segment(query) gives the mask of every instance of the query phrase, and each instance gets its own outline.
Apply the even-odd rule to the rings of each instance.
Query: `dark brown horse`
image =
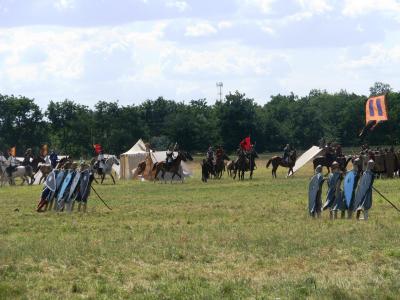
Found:
[[[348,164],[352,159],[352,157],[347,158],[347,160],[345,156],[337,157],[333,156],[331,157],[323,156],[319,156],[315,158],[314,157],[313,163],[314,171],[318,165],[322,165],[320,166],[325,167],[328,169],[328,173],[330,172],[330,168],[333,162],[335,161],[339,163],[340,168],[342,172],[345,172]]]
[[[215,178],[220,179],[221,179],[222,176],[224,171],[225,171],[225,165],[224,161],[227,160],[229,161],[230,159],[225,153],[219,157],[216,158],[215,167],[214,165],[215,174]]]
[[[233,179],[237,179],[236,178],[237,173],[239,173],[238,179],[240,180],[244,180],[244,175],[246,171],[250,171],[250,179],[252,179],[253,173],[256,167],[255,160],[258,156],[257,152],[253,150],[250,152],[245,152],[243,151],[239,152],[237,161],[234,164],[233,174]]]
[[[191,156],[188,152],[178,151],[178,155],[177,156],[169,165],[164,161],[155,163],[153,167],[153,172],[155,171],[154,181],[158,180],[158,176],[161,171],[161,177],[166,184],[165,173],[167,172],[172,173],[171,182],[172,184],[172,181],[176,175],[181,179],[181,180],[183,184],[183,178],[181,174],[179,173],[181,164],[182,161],[193,160]]]
[[[269,167],[272,162],[272,177],[277,178],[276,172],[279,166],[286,167],[284,168],[289,168],[287,175],[288,176],[294,173],[293,168],[296,162],[297,158],[297,153],[295,149],[290,155],[288,161],[284,160],[283,158],[279,156],[275,156],[270,159],[266,164],[266,168],[270,168]]]

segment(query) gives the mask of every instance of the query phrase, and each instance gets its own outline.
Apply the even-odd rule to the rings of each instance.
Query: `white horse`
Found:
[[[7,159],[2,155],[0,155],[0,186],[4,186],[3,185],[6,180],[6,171],[5,171],[7,167]]]
[[[102,184],[104,180],[106,175],[110,175],[112,179],[114,184],[116,183],[114,178],[112,174],[112,168],[114,164],[118,165],[120,164],[118,159],[117,159],[115,155],[110,155],[106,160],[103,167],[101,177],[101,184]]]
[[[1,186],[8,180],[10,184],[11,185],[15,185],[15,178],[21,178],[22,180],[21,186],[22,185],[26,182],[29,184],[31,184],[34,182],[30,182],[29,178],[32,178],[33,174],[33,170],[31,166],[17,166],[15,170],[12,172],[11,177],[9,176],[8,175],[6,170],[9,165],[8,161],[6,160],[4,156],[0,156],[0,167],[1,171],[0,172],[0,176]]]

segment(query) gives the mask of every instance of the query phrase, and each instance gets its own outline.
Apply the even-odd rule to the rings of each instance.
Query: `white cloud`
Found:
[[[221,21],[217,24],[219,30],[220,29],[228,29],[233,27],[233,23],[229,21]]]
[[[172,1],[167,1],[166,4],[167,7],[171,7],[176,8],[181,12],[182,12],[186,11],[189,6],[187,2],[186,1],[178,0],[174,0]]]
[[[327,0],[296,0],[304,10],[310,12],[314,14],[321,14],[332,10],[333,8],[328,2]]]
[[[241,47],[237,45],[228,44],[226,45],[221,45],[215,50],[202,51],[175,49],[166,57],[163,69],[167,72],[171,72],[173,76],[177,77],[188,78],[194,76],[205,78],[209,78],[216,75],[231,78],[253,76],[267,76],[272,74],[276,61],[280,61],[284,65],[287,59],[285,55],[272,53],[266,54],[265,51],[257,50],[253,50],[246,47]]]
[[[75,7],[75,0],[59,0],[55,1],[54,5],[57,9],[61,11],[71,9]]]
[[[342,13],[347,16],[352,16],[352,17],[371,13],[376,12],[385,12],[391,14],[400,14],[400,2],[396,0],[345,0],[343,9]]]
[[[383,46],[381,43],[377,45],[370,45],[368,54],[358,59],[350,60],[343,58],[343,61],[340,65],[341,68],[346,69],[360,69],[373,67],[374,68],[390,68],[394,66],[392,65],[400,64],[400,46],[396,46],[388,48]]]
[[[217,29],[210,24],[206,22],[202,22],[193,25],[189,25],[186,29],[185,36],[194,37],[199,37],[211,35],[217,33]]]
[[[275,0],[239,0],[239,5],[248,9],[256,9],[256,11],[260,11],[265,14],[271,13],[273,3],[277,1]]]

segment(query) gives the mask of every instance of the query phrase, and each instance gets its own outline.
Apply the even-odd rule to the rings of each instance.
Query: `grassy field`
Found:
[[[377,298],[398,299],[400,294],[400,215],[375,194],[369,221],[343,220],[330,221],[326,212],[320,220],[309,219],[307,212],[307,196],[308,180],[312,173],[311,165],[304,168],[293,178],[285,179],[281,168],[278,179],[273,180],[263,161],[258,161],[259,167],[252,181],[238,182],[226,177],[220,181],[211,181],[207,184],[201,183],[198,165],[194,165],[195,176],[182,184],[160,184],[120,181],[115,185],[94,186],[113,208],[110,212],[92,194],[87,213],[36,213],[35,209],[41,190],[40,186],[6,187],[0,188],[0,299],[116,299],[121,298],[144,299],[248,299],[302,298],[321,299],[366,299]],[[400,206],[399,191],[400,180],[377,180],[375,186]]]

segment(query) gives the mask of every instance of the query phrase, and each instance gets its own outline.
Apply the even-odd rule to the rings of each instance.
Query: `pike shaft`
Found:
[[[93,187],[92,185],[91,187],[92,189],[98,197],[109,210],[112,210],[107,204],[100,196],[97,192]]]
[[[399,212],[400,212],[400,210],[390,201],[379,191],[374,187],[372,187],[374,190],[376,192],[393,207]]]

